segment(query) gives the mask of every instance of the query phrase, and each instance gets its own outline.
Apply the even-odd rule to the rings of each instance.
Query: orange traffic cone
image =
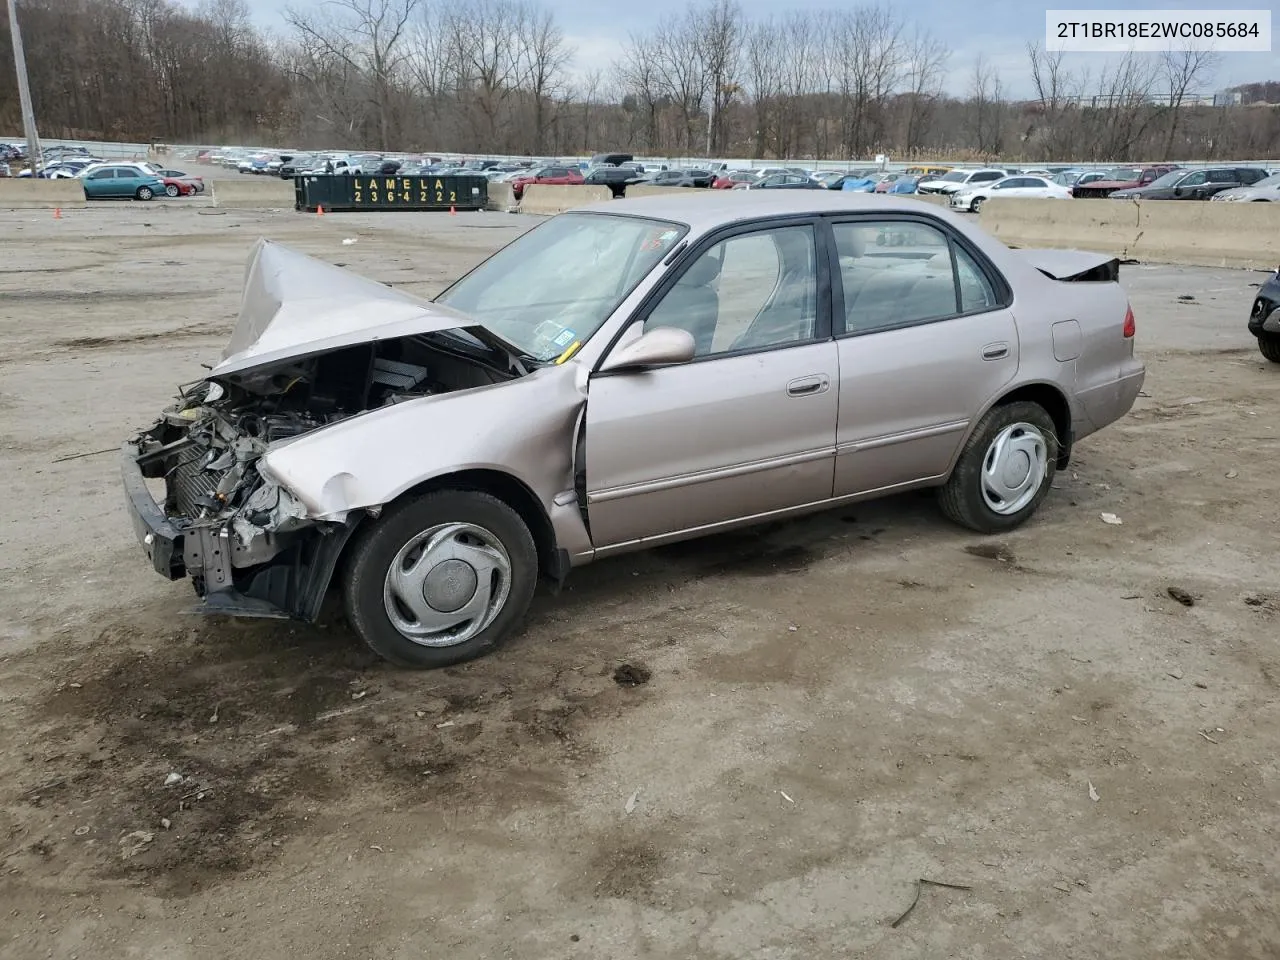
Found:
[[[62,219],[61,210],[60,208],[55,208],[53,217],[56,221]]]
[[[322,205],[317,205],[317,216],[324,216],[324,210]]]
[[[449,210],[451,216],[457,216],[455,207],[452,204]]]

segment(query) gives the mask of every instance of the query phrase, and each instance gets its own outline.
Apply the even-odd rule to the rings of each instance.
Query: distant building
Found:
[[[1243,104],[1243,93],[1240,91],[1227,90],[1214,93],[1212,102],[1214,106],[1233,106]]]

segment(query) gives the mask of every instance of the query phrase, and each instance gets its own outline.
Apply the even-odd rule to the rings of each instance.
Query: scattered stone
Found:
[[[1191,607],[1195,605],[1195,599],[1188,591],[1176,586],[1169,586],[1167,590],[1168,595],[1173,599],[1184,606]]]
[[[180,773],[172,772],[166,776],[164,783],[166,787],[172,786],[182,782],[183,777]]]

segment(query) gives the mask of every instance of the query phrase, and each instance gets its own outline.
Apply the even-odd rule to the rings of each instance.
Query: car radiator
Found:
[[[198,517],[209,508],[209,499],[216,490],[221,474],[206,469],[201,465],[207,451],[203,448],[194,444],[175,453],[175,461],[167,476],[167,490],[172,508],[178,515],[188,518]]]

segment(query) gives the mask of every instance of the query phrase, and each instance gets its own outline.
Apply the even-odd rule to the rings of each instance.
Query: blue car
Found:
[[[116,198],[148,201],[157,196],[165,196],[165,186],[161,178],[143,167],[133,164],[108,164],[87,169],[80,176],[87,199],[97,199]]]
[[[914,176],[902,177],[895,181],[891,187],[885,192],[891,194],[914,194],[917,190],[917,185],[921,178]]]

